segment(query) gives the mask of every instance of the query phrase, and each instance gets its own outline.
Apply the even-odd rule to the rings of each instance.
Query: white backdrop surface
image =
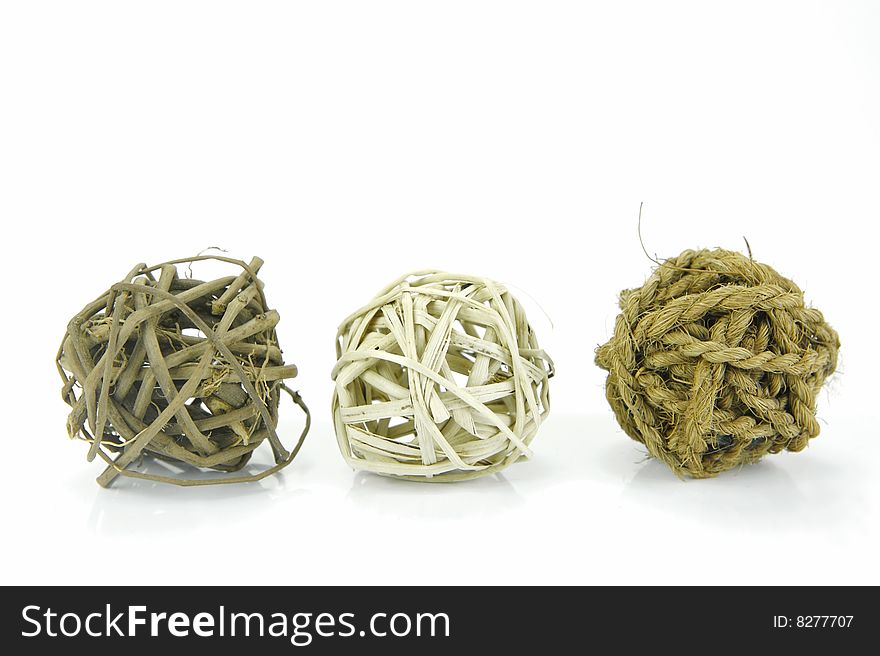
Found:
[[[0,193],[6,297],[0,387],[5,423],[0,583],[409,583],[880,583],[876,298],[880,162],[880,4],[868,2],[611,3],[555,2],[174,2],[36,2],[0,4]],[[241,259],[261,255],[268,302],[281,312],[280,344],[302,373],[294,382],[316,417],[300,457],[281,475],[250,486],[185,489],[123,479],[106,491],[93,482],[102,466],[85,462],[86,445],[65,439],[66,410],[53,360],[68,318],[136,264],[190,255],[216,245]],[[718,246],[742,250],[747,236],[755,256],[796,281],[842,336],[841,368],[819,399],[822,433],[804,453],[779,455],[711,480],[681,482],[618,429],[603,396],[604,374],[592,364],[594,348],[611,334],[619,289],[640,285],[652,270],[635,234],[639,203],[644,200],[643,233],[648,251],[668,258],[687,248]],[[559,372],[551,382],[553,411],[534,443],[535,457],[491,478],[455,485],[419,485],[351,472],[339,456],[329,416],[335,328],[342,319],[402,272],[429,266],[504,280],[518,293]],[[280,424],[290,442],[301,418],[289,407]]]

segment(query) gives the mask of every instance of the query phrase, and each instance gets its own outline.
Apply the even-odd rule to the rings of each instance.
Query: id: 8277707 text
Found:
[[[773,617],[773,628],[799,628],[803,629],[816,628],[851,628],[854,616],[852,615],[808,615],[804,616],[800,615],[792,617],[781,615],[777,615]]]

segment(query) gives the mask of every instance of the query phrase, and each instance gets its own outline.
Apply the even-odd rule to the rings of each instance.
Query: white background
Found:
[[[878,181],[880,177],[880,4],[868,2],[605,3],[561,2],[34,2],[0,4],[0,191],[5,291],[0,388],[4,418],[0,571],[2,584],[75,583],[879,583],[877,376]],[[242,258],[261,255],[268,299],[282,314],[279,334],[287,358],[301,368],[295,384],[315,412],[315,425],[299,458],[281,475],[255,485],[184,489],[122,479],[106,491],[93,482],[102,465],[85,461],[86,444],[68,441],[54,355],[69,317],[134,266],[197,253],[217,245]],[[842,335],[841,368],[819,399],[823,434],[802,454],[782,454],[711,480],[681,482],[618,429],[603,396],[604,374],[592,364],[594,348],[611,334],[618,290],[642,284],[652,266],[639,247],[635,219],[642,200],[647,249],[665,258],[695,247],[753,248],[754,256],[794,279]],[[557,361],[552,414],[533,444],[536,456],[492,478],[446,486],[405,483],[351,472],[338,454],[329,418],[335,325],[399,273],[428,266],[489,276],[508,283],[526,304],[543,345]],[[300,415],[288,407],[280,426],[289,443],[298,431]]]

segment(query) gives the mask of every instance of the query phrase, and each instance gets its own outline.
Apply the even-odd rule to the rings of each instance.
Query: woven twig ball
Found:
[[[597,350],[596,364],[608,371],[606,395],[621,427],[632,438],[646,445],[650,454],[668,464],[678,474],[704,478],[758,459],[769,453],[801,450],[820,432],[816,416],[816,397],[824,382],[836,367],[840,339],[818,310],[805,306],[802,290],[768,266],[734,252],[719,250],[685,251],[676,258],[663,262],[641,288],[622,292],[613,337]]]
[[[549,410],[548,378],[553,374],[553,363],[540,346],[520,304],[502,285],[483,278],[424,271],[399,278],[341,324],[337,336],[337,363],[332,374],[335,384],[332,406],[337,440],[347,462],[355,469],[414,480],[457,481],[495,472],[530,454],[529,445]]]
[[[299,396],[283,383],[296,375],[296,366],[284,363],[275,330],[280,315],[268,308],[257,273],[263,261],[256,257],[249,263],[223,257],[199,256],[149,267],[140,263],[121,281],[90,303],[70,321],[56,360],[63,382],[62,398],[72,407],[68,420],[68,434],[90,442],[89,461],[98,454],[108,465],[97,481],[105,487],[119,474],[181,485],[198,485],[254,481],[280,470],[294,458],[308,430],[308,411]],[[173,463],[230,473],[243,469],[262,442],[270,443],[276,465],[255,474],[222,476],[212,478],[154,474],[130,468],[144,454]],[[281,390],[285,390],[306,414],[306,427],[292,452],[284,448],[276,432]],[[206,282],[179,275],[178,266],[211,259],[236,267],[231,275]]]

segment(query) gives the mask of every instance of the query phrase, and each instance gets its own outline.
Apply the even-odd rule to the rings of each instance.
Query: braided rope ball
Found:
[[[597,350],[596,363],[608,372],[605,394],[623,430],[680,475],[703,478],[757,460],[769,453],[801,450],[820,432],[816,416],[816,395],[837,364],[839,338],[818,310],[806,307],[800,288],[768,266],[734,252],[719,250],[685,251],[676,258],[663,262],[641,288],[622,292],[613,337]]]
[[[56,360],[63,383],[62,397],[72,408],[68,420],[68,434],[90,442],[89,461],[99,455],[108,465],[97,481],[107,487],[118,474],[180,485],[200,485],[254,481],[280,470],[295,457],[309,428],[308,411],[298,394],[283,383],[296,375],[296,366],[284,363],[275,330],[280,315],[268,308],[257,273],[263,262],[257,257],[249,263],[222,257],[200,256],[152,266],[136,265],[126,277],[90,303],[70,321]],[[243,469],[262,442],[270,443],[276,464],[256,474],[205,478],[161,475],[129,469],[144,453],[161,460],[229,473]],[[276,433],[280,393],[284,389],[306,414],[306,427],[293,451],[286,450]],[[206,282],[178,276],[177,265],[210,259],[237,266],[241,273]]]
[[[332,374],[335,384],[332,407],[338,444],[345,459],[353,468],[411,480],[456,481],[493,473],[530,454],[529,445],[549,410],[548,380],[554,373],[551,359],[540,347],[520,304],[502,285],[486,279],[424,270],[399,278],[341,324],[337,336],[337,362]]]

